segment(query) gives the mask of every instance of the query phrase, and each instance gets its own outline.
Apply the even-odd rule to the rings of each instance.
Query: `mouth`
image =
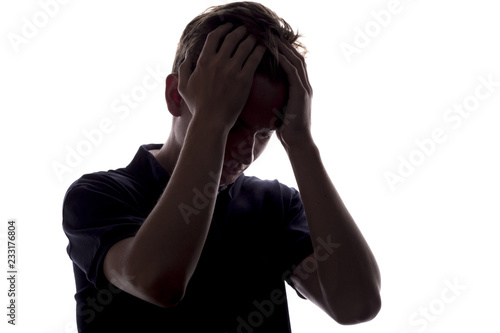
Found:
[[[225,173],[231,175],[237,175],[242,173],[242,172],[247,168],[241,165],[239,165],[235,167],[225,167],[224,170]]]

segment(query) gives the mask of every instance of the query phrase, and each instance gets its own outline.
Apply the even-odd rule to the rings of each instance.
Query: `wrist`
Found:
[[[233,126],[228,124],[228,123],[221,120],[218,117],[212,116],[209,117],[204,115],[194,115],[190,121],[189,125],[189,129],[196,128],[194,131],[198,133],[208,133],[211,135],[220,135],[226,137]]]
[[[301,135],[297,135],[293,137],[293,140],[285,140],[281,137],[280,140],[288,155],[289,154],[304,150],[317,149],[313,138],[310,132],[308,132]]]

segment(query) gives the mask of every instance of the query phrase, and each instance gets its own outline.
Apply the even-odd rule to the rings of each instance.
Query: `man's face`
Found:
[[[265,148],[276,128],[275,123],[278,118],[278,112],[281,112],[285,103],[287,89],[283,83],[274,83],[265,75],[256,72],[248,100],[237,121],[229,133],[226,147],[220,184],[230,184],[234,182],[253,161],[259,157]]]

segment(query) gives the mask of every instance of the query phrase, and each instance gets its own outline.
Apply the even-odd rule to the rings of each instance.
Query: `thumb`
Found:
[[[184,59],[179,68],[179,78],[178,76],[179,84],[179,91],[185,91],[185,89],[188,83],[190,77],[193,71],[192,70],[192,58],[191,56],[187,51]]]

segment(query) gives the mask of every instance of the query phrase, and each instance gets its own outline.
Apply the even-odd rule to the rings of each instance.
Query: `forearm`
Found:
[[[380,275],[377,263],[367,243],[342,201],[328,175],[322,163],[319,151],[311,139],[295,149],[288,147],[287,150],[300,191],[309,227],[314,248],[317,249],[321,248],[318,239],[325,240],[330,237],[332,243],[337,243],[341,245],[325,260],[318,260],[318,276],[324,296],[329,301],[331,306],[345,307],[345,304],[362,304],[371,298],[377,299],[380,286]]]
[[[131,244],[127,264],[131,270],[130,274],[138,277],[137,283],[152,290],[166,286],[173,286],[177,290],[184,290],[196,267],[209,229],[215,204],[224,155],[224,151],[227,135],[224,131],[211,130],[208,124],[193,119],[188,130],[183,148],[167,186],[156,205],[139,230]],[[194,203],[195,189],[203,193],[207,190],[211,191],[211,195],[206,195],[202,203]]]

